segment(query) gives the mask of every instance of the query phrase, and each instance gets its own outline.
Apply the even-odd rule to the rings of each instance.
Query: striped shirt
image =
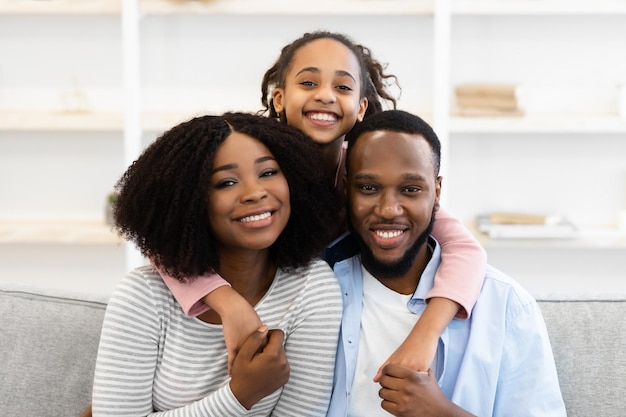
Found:
[[[279,328],[285,332],[285,349],[290,367],[290,378],[288,383],[247,410],[237,400],[230,389],[227,368],[227,353],[221,325],[211,324],[186,316],[156,271],[150,266],[140,267],[129,273],[118,285],[110,299],[104,320],[96,366],[92,400],[94,416],[136,416],[159,415],[192,417],[279,416],[325,416],[330,398],[342,307],[341,293],[335,275],[324,261],[314,261],[309,266],[290,273],[279,269],[270,288],[255,308],[262,321],[272,328]]]

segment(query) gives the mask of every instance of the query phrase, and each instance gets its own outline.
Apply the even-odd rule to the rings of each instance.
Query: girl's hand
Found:
[[[431,338],[430,341],[424,338],[412,338],[410,334],[405,340],[380,367],[374,379],[374,382],[379,382],[382,375],[382,370],[386,365],[393,364],[419,372],[427,372],[431,365],[435,355],[437,347],[438,339]]]
[[[204,298],[204,302],[212,308],[220,317],[222,322],[224,337],[228,354],[228,371],[231,373],[233,363],[237,355],[245,340],[263,324],[254,309],[242,296],[229,286],[222,286],[213,291]]]
[[[231,390],[237,399],[245,408],[249,409],[260,400],[286,384],[289,378],[290,370],[283,344],[284,340],[284,333],[280,330],[268,330],[267,325],[263,325],[247,338],[234,361],[232,369],[232,378],[230,382]]]

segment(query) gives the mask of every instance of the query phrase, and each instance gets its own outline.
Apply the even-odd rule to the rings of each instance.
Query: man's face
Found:
[[[348,179],[347,193],[351,226],[366,248],[362,253],[362,262],[370,272],[379,278],[388,278],[404,275],[418,262],[418,254],[422,249],[432,226],[433,217],[439,201],[441,186],[441,178],[436,176],[432,158],[432,150],[427,141],[420,135],[410,134],[389,131],[375,131],[365,133],[359,138],[351,152]]]

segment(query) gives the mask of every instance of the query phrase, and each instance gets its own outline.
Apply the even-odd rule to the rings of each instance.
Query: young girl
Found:
[[[209,272],[219,273],[265,323],[246,338],[228,374],[227,352],[218,315],[212,309],[194,318],[186,317],[153,266],[140,267],[129,273],[113,292],[105,315],[96,365],[92,404],[94,416],[108,415],[229,416],[325,416],[330,397],[342,306],[340,290],[331,268],[321,260],[313,260],[329,240],[328,221],[339,216],[333,188],[316,169],[321,157],[318,146],[298,130],[262,116],[228,112],[222,116],[202,116],[178,125],[161,136],[134,162],[118,182],[119,197],[114,207],[115,227],[126,239],[133,241],[156,266],[173,278],[195,276]]]
[[[321,31],[306,34],[283,48],[277,62],[265,73],[262,84],[262,102],[269,115],[301,130],[324,148],[323,170],[342,196],[345,171],[345,134],[366,116],[382,111],[384,100],[396,107],[396,101],[388,90],[388,83],[397,81],[394,75],[384,74],[384,66],[372,57],[370,51],[341,34]],[[433,234],[442,246],[442,263],[435,280],[435,286],[429,294],[429,303],[424,313],[407,339],[381,367],[388,363],[395,363],[420,371],[426,371],[434,358],[440,333],[454,317],[463,318],[468,317],[479,293],[486,264],[486,255],[483,249],[459,220],[440,209],[437,213]],[[249,307],[216,275],[177,281],[164,274],[164,280],[187,313],[192,316],[211,307],[222,317],[231,361],[246,336],[261,324]]]

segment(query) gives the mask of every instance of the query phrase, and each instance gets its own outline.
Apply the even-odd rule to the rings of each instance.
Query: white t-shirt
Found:
[[[409,311],[407,306],[412,296],[398,293],[386,287],[370,274],[366,269],[362,266],[363,282],[363,305],[358,355],[354,379],[348,411],[348,417],[387,417],[392,415],[382,409],[379,394],[380,384],[372,381],[378,369],[404,340],[413,328],[420,316]]]

